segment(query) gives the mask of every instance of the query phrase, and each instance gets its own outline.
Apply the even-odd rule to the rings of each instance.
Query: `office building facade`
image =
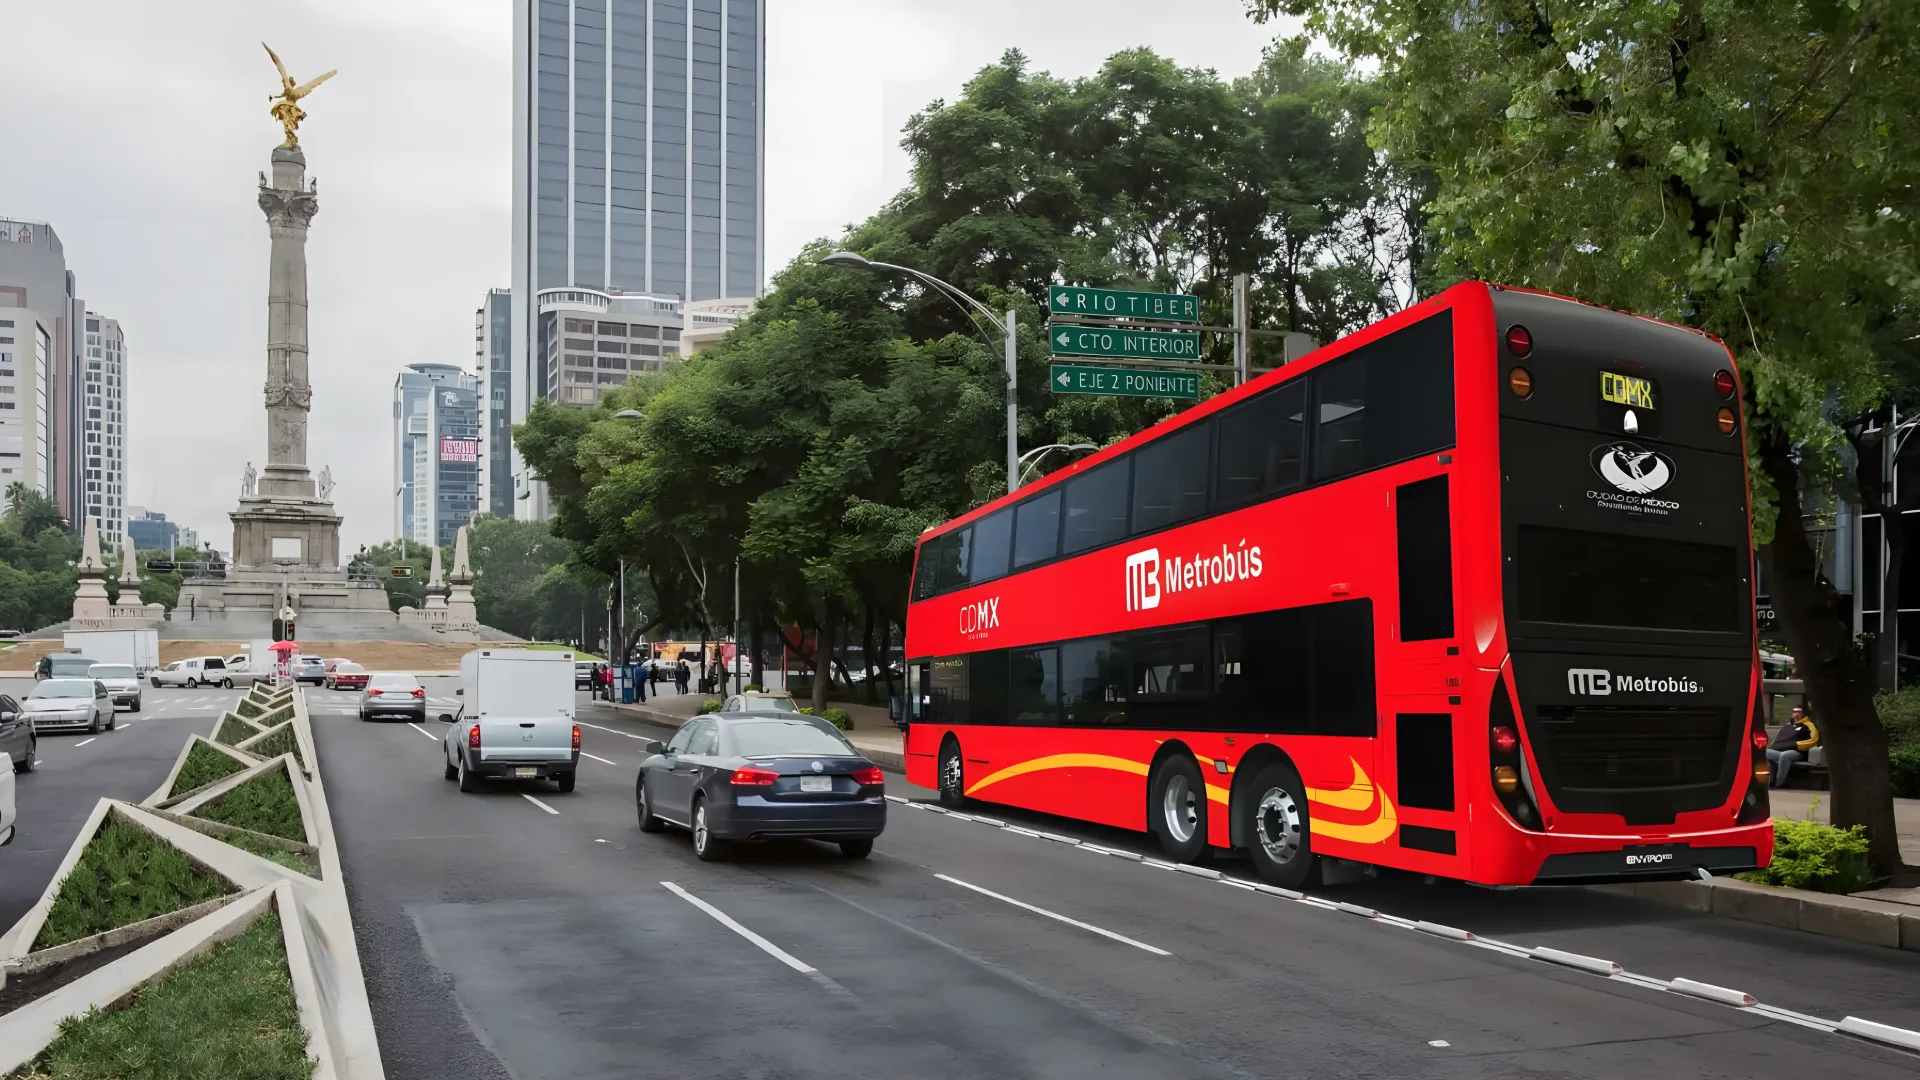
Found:
[[[76,533],[83,527],[86,510],[84,453],[84,302],[78,298],[75,276],[66,266],[63,244],[47,223],[0,218],[0,321],[15,324],[0,327],[1,352],[7,359],[0,363],[0,384],[12,388],[11,395],[0,390],[0,402],[11,401],[13,409],[0,408],[0,486],[20,479],[53,499]]]
[[[192,530],[183,530],[175,523],[169,521],[164,513],[153,512],[139,506],[128,506],[127,510],[126,531],[133,541],[136,550],[159,550],[171,555],[177,547],[185,545],[184,534]]]
[[[450,545],[459,526],[469,523],[479,509],[481,438],[479,380],[455,364],[413,364],[396,378],[392,409],[394,421],[394,535],[426,545]]]
[[[479,396],[486,414],[482,440],[483,459],[480,474],[479,504],[482,512],[503,517],[513,516],[513,453],[511,437],[511,290],[492,289],[475,314],[475,360],[473,373],[479,382]]]
[[[89,311],[84,315],[85,355],[82,373],[82,441],[78,444],[85,514],[98,519],[103,543],[119,546],[127,521],[125,505],[127,486],[127,374],[125,341],[118,321]]]

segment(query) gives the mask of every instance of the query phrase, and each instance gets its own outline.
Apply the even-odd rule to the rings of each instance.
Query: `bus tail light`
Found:
[[[1524,359],[1530,354],[1533,344],[1530,333],[1524,325],[1514,324],[1508,328],[1505,337],[1505,341],[1509,351],[1515,358]]]
[[[1719,431],[1723,434],[1730,435],[1734,433],[1737,423],[1735,415],[1729,407],[1723,406],[1718,409],[1716,422]]]
[[[1749,754],[1751,774],[1748,790],[1741,803],[1736,819],[1738,825],[1758,824],[1770,818],[1769,786],[1771,778],[1771,767],[1765,753],[1769,741],[1766,729],[1760,689],[1756,689],[1751,705],[1749,729]]]
[[[1507,682],[1503,676],[1496,682],[1489,711],[1489,762],[1491,783],[1496,796],[1512,819],[1523,828],[1534,831],[1542,830],[1541,815],[1521,775],[1525,765],[1519,734],[1520,726],[1511,703]]]
[[[1713,379],[1713,384],[1716,391],[1722,398],[1729,398],[1733,396],[1736,386],[1734,378],[1730,372],[1723,369],[1716,372]]]
[[[1530,372],[1524,367],[1515,365],[1509,372],[1509,385],[1512,392],[1515,396],[1524,399],[1529,398],[1533,390]]]

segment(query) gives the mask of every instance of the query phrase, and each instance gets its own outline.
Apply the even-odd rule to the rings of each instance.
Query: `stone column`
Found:
[[[76,626],[84,626],[87,622],[108,620],[111,616],[111,607],[104,584],[106,567],[101,556],[97,518],[89,516],[84,525],[82,558],[77,565],[79,576],[74,602],[72,618]]]
[[[312,399],[308,368],[308,315],[306,241],[310,221],[317,212],[317,186],[306,181],[304,156],[299,149],[277,148],[272,153],[272,180],[262,177],[257,200],[268,221],[271,239],[268,323],[268,368],[265,389],[269,441],[266,465],[257,485],[259,496],[317,499],[316,486],[307,467],[308,416]]]

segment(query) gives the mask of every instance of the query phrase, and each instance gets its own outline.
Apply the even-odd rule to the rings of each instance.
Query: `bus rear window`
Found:
[[[1523,524],[1518,529],[1513,585],[1518,595],[1510,598],[1521,621],[1682,631],[1737,632],[1747,629],[1747,598],[1741,572],[1742,553],[1734,547]]]

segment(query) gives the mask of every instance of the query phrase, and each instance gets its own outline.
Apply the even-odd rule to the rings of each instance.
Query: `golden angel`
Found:
[[[270,110],[271,115],[282,124],[285,134],[285,141],[280,146],[284,149],[298,149],[297,127],[307,114],[299,107],[298,102],[335,74],[338,70],[331,70],[303,85],[297,84],[287,71],[277,54],[263,42],[263,46],[274,63],[282,81],[282,90],[269,98],[274,102]]]

